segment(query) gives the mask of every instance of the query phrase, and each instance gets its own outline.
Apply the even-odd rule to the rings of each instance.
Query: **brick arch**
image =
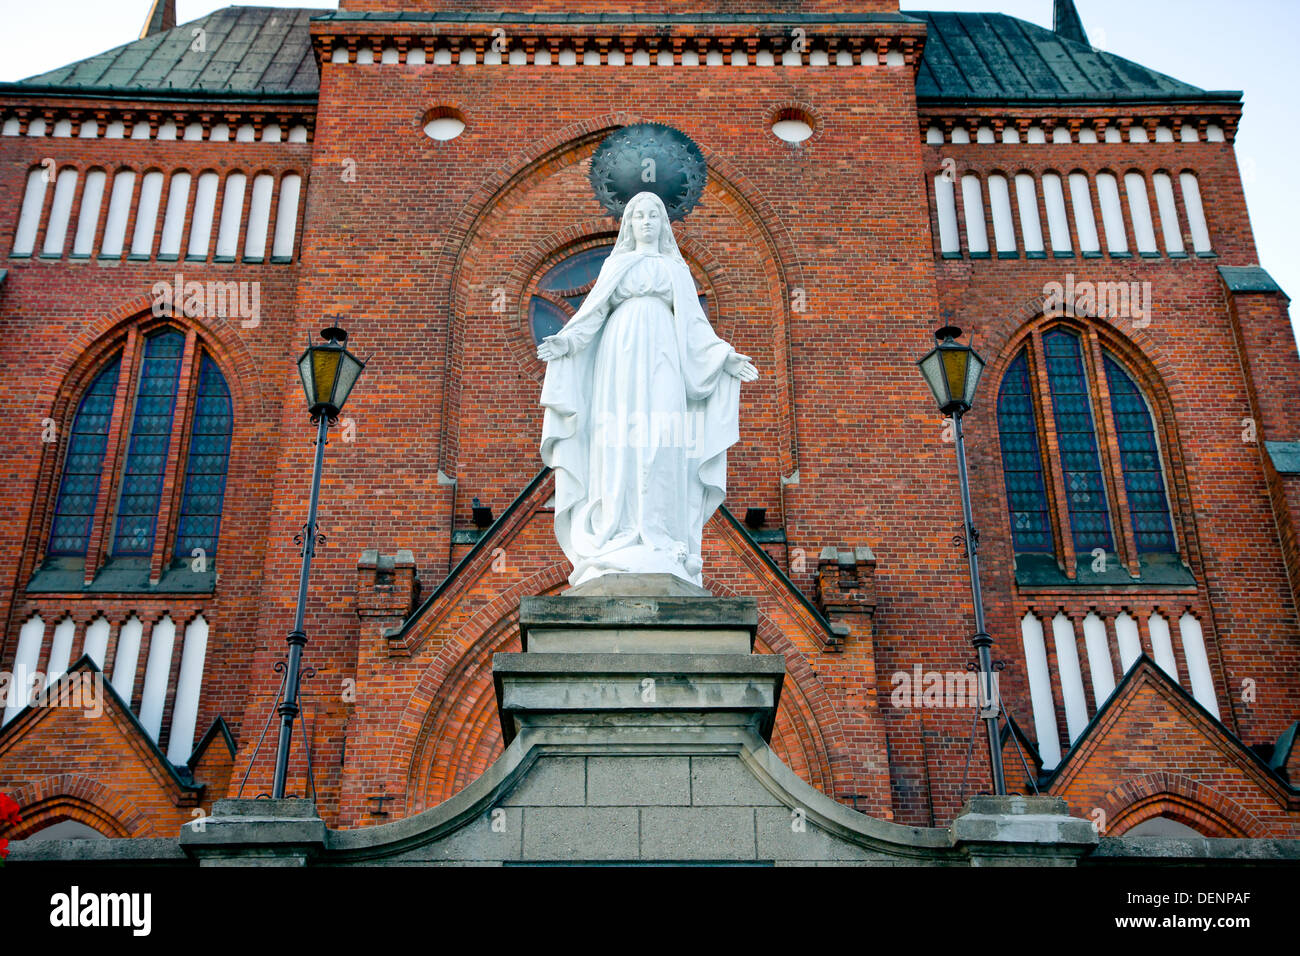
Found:
[[[1108,792],[1098,804],[1106,815],[1108,835],[1120,835],[1142,822],[1157,816],[1169,817],[1209,837],[1240,838],[1261,838],[1268,835],[1268,829],[1252,814],[1216,791],[1186,776],[1165,772],[1155,772],[1131,779]]]
[[[58,411],[66,410],[67,403],[78,396],[105,360],[120,344],[120,338],[129,327],[139,322],[150,328],[154,325],[172,324],[183,332],[194,331],[206,349],[218,363],[230,389],[234,414],[238,417],[269,415],[269,402],[259,389],[254,391],[250,386],[259,382],[258,367],[235,326],[226,318],[218,316],[190,317],[181,312],[168,316],[152,318],[153,299],[145,295],[129,299],[116,309],[89,322],[69,340],[58,357],[50,364],[40,385],[41,394],[50,396],[52,416],[59,421]]]
[[[396,765],[407,762],[407,813],[417,813],[445,801],[480,776],[504,750],[491,669],[492,654],[520,649],[517,608],[520,595],[557,593],[567,584],[566,565],[556,564],[510,589],[468,621],[425,670],[398,725],[419,728],[407,751],[395,754]],[[760,610],[758,651],[781,654],[787,659],[787,673],[771,744],[778,757],[807,782],[831,796],[833,792],[832,762],[825,734],[837,723],[828,699],[798,650]],[[716,594],[733,593],[715,582],[709,582]],[[503,604],[517,609],[500,613]]]
[[[22,839],[48,826],[63,820],[75,820],[111,837],[151,837],[156,835],[153,825],[138,808],[118,792],[109,789],[95,779],[79,774],[48,775],[18,788],[9,795],[19,804],[22,820],[4,835],[11,839]]]
[[[492,207],[510,193],[525,189],[562,168],[580,161],[601,135],[616,127],[646,121],[643,117],[619,111],[569,125],[529,148],[506,157],[498,168],[488,176],[448,230],[434,264],[431,307],[451,316],[451,333],[447,338],[444,368],[459,369],[455,357],[463,346],[464,317],[469,313],[464,272],[477,235],[487,221]],[[703,144],[699,144],[710,172],[708,190],[717,190],[722,202],[768,253],[761,257],[769,272],[775,322],[774,350],[780,372],[776,377],[779,424],[778,452],[783,475],[797,469],[797,438],[793,408],[794,392],[789,320],[789,290],[802,285],[802,272],[795,246],[775,212],[743,172]],[[458,406],[461,381],[454,373],[442,387],[440,420],[448,424],[439,440],[438,467],[450,474],[455,473],[459,454],[459,419],[451,410]],[[527,279],[510,276],[521,287]],[[608,218],[601,220],[608,231]]]

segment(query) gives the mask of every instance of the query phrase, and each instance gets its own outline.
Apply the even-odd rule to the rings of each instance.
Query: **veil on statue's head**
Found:
[[[665,204],[657,194],[649,191],[643,191],[633,196],[627,203],[621,216],[619,232],[610,259],[616,255],[636,252],[636,241],[632,231],[630,214],[642,204],[651,203],[656,207],[660,215],[662,224],[658,242],[660,254],[668,258],[686,264],[679,250]]]

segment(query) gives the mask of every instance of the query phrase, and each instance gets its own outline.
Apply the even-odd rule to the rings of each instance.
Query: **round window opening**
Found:
[[[462,134],[466,128],[466,124],[462,115],[456,110],[450,107],[438,107],[425,114],[423,129],[426,135],[437,141],[448,141],[454,139]]]
[[[800,143],[810,138],[814,131],[812,119],[809,115],[800,110],[790,109],[779,112],[774,118],[770,127],[773,134],[783,141],[792,144]]]

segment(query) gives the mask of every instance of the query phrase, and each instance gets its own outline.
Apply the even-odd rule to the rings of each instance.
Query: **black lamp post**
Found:
[[[969,345],[958,344],[955,340],[962,335],[962,330],[954,326],[946,326],[934,332],[939,344],[918,363],[922,374],[934,395],[942,412],[953,417],[971,591],[974,608],[976,633],[971,641],[978,653],[980,710],[986,725],[995,794],[1002,795],[1006,793],[999,734],[997,702],[993,693],[993,675],[990,649],[993,642],[985,627],[978,559],[978,534],[973,523],[962,423],[962,417],[972,406],[974,396],[985,362]]]
[[[332,326],[321,331],[325,344],[309,345],[297,362],[306,395],[311,417],[318,427],[308,518],[303,533],[302,558],[294,626],[288,637],[289,651],[284,700],[278,708],[281,724],[277,748],[272,797],[277,800],[284,797],[294,719],[300,713],[299,696],[302,652],[307,640],[304,628],[304,615],[310,569],[315,546],[318,503],[328,425],[337,423],[337,417],[365,365],[345,348],[348,335],[342,328]]]

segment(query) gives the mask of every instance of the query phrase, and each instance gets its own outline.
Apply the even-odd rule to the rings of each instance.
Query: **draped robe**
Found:
[[[572,586],[610,572],[669,573],[700,585],[702,527],[726,495],[726,450],[738,440],[739,380],[723,367],[735,350],[715,334],[701,307],[689,269],[679,257],[661,254],[671,285],[671,333],[677,356],[675,383],[665,381],[663,363],[653,367],[653,357],[629,351],[601,350],[607,325],[619,309],[639,308],[636,298],[616,304],[611,300],[630,270],[649,254],[621,250],[609,256],[580,309],[556,336],[570,345],[567,354],[549,362],[540,401],[545,408],[540,455],[555,472],[555,533],[573,567]],[[646,486],[627,470],[629,447],[645,440],[634,456],[642,469],[681,469],[685,496],[664,492],[669,483],[655,481]],[[595,386],[598,362],[614,362],[614,381],[621,383],[618,398]],[[677,430],[681,447],[635,432],[639,421],[654,433],[656,412],[665,431]],[[627,479],[611,488],[610,477],[621,474]],[[648,373],[657,376],[653,384],[643,381]],[[611,368],[605,367],[601,379],[606,382]],[[684,414],[680,424],[666,419]]]

